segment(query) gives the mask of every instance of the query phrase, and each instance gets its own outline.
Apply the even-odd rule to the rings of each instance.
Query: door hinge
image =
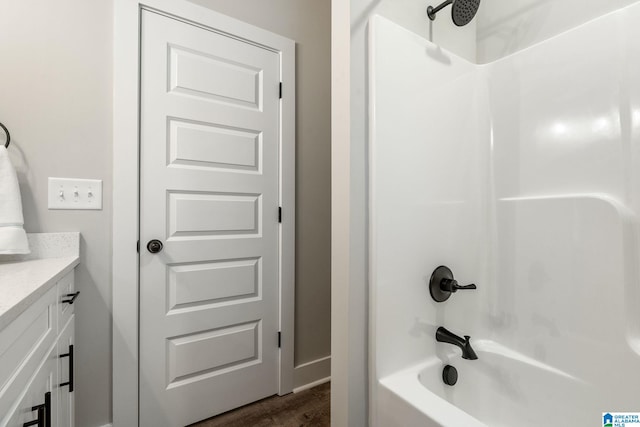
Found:
[[[281,348],[281,333],[279,330],[278,335],[278,348]]]
[[[283,95],[283,84],[281,81],[279,84],[279,98],[282,99]]]
[[[278,222],[281,223],[282,223],[282,207],[279,207],[278,210]]]
[[[137,244],[137,253],[141,252],[140,251],[140,242],[138,239]]]

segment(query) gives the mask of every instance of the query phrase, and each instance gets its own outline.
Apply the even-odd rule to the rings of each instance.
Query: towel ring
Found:
[[[10,144],[10,133],[6,127],[1,123],[0,122],[0,126],[6,134],[6,139],[5,148],[8,148]]]

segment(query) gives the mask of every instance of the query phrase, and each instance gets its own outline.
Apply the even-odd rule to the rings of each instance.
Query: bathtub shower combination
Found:
[[[406,426],[599,426],[604,412],[640,412],[640,298],[638,218],[640,204],[640,3],[636,3],[497,61],[477,66],[378,16],[370,24],[370,209],[371,417],[375,427]],[[447,266],[460,287],[475,283],[476,288],[453,292],[440,302],[453,283],[438,275],[435,289],[428,286],[438,266]],[[462,358],[466,343],[477,358]]]

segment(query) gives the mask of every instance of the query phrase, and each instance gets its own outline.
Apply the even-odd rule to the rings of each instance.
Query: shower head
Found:
[[[436,14],[443,8],[452,3],[452,19],[455,25],[460,27],[469,23],[475,16],[481,0],[447,0],[435,7],[429,6],[427,9],[427,14],[430,20],[435,20]]]

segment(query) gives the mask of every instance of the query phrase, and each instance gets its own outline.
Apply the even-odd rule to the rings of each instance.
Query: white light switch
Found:
[[[58,178],[48,177],[48,209],[75,210],[102,210],[102,180],[80,179]]]

